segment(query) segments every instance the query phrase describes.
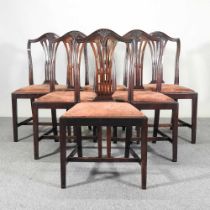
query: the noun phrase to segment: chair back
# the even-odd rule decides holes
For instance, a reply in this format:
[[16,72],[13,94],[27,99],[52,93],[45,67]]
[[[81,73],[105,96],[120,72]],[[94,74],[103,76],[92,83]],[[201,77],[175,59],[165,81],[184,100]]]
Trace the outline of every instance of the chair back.
[[46,33],[35,39],[29,39],[27,43],[28,60],[29,70],[29,85],[33,85],[34,83],[33,68],[33,64],[31,50],[31,44],[38,43],[40,43],[43,49],[45,57],[44,69],[45,73],[45,79],[43,83],[44,84],[49,84],[50,82],[50,75],[51,69],[50,71],[52,52],[52,45],[53,41],[59,37],[59,36],[54,33]]
[[95,100],[108,100],[112,99],[112,95],[114,92],[116,88],[116,73],[114,67],[113,69],[114,63],[114,54],[116,46],[118,42],[128,43],[129,41],[119,35],[113,31],[108,29],[100,29],[87,36],[86,38],[78,40],[78,42],[83,43],[89,43],[91,46],[93,51],[95,63],[94,80],[94,89],[97,95],[97,99]]
[[[80,78],[80,69],[78,69],[78,66],[80,66],[81,59],[82,55],[82,51],[80,48],[84,49],[84,44],[78,44],[75,39],[87,37],[86,36],[86,35],[79,31],[70,31],[65,34],[54,41],[52,47],[52,58],[51,67],[52,71],[51,78],[51,91],[55,91],[55,71],[56,55],[58,47],[60,43],[63,43],[66,51],[67,60],[67,64],[66,79],[67,88],[72,90],[76,88],[76,81],[79,76]],[[85,52],[84,56],[86,61],[85,63],[86,71],[86,78],[88,74],[87,54]],[[86,79],[86,82],[88,82],[88,79]]]
[[129,32],[124,35],[123,37],[127,39],[131,39],[133,43],[127,45],[125,60],[124,80],[124,84],[128,85],[131,92],[129,101],[133,101],[133,95],[132,93],[133,89],[144,89],[143,84],[143,74],[144,60],[145,50],[146,46],[149,46],[151,56],[152,66],[152,71],[153,77],[157,80],[155,80],[157,84],[157,91],[160,91],[161,87],[161,71],[159,75],[158,72],[160,63],[161,65],[162,51],[162,43],[160,39],[151,36],[145,32],[141,30],[136,29]]
[[[162,43],[162,52],[163,52],[162,56],[166,55],[165,54],[165,50],[166,46],[169,41],[174,43],[176,44],[175,61],[174,81],[174,84],[179,84],[179,61],[180,53],[181,43],[179,38],[173,38],[164,33],[159,31],[156,31],[149,34],[152,36],[152,37],[160,39]],[[161,67],[162,76],[163,78],[163,63],[162,64],[161,62],[160,69]],[[155,77],[152,77],[152,79],[151,83],[155,83]],[[163,62],[163,58],[161,58],[161,61]],[[164,82],[164,80],[161,81]]]

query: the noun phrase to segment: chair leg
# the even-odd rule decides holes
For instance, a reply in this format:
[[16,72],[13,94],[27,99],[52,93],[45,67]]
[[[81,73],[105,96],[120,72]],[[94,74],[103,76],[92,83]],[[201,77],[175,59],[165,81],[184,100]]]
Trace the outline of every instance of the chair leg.
[[[170,130],[172,130],[173,118],[173,113],[172,111],[171,119],[171,123]],[[178,102],[178,99],[173,99],[177,102]],[[178,120],[179,120],[179,119],[178,118]]]
[[141,175],[142,189],[146,189],[147,173],[147,140],[148,126],[146,122],[142,127],[141,132]]
[[32,111],[33,101],[34,103],[34,98],[31,98],[30,101],[31,105],[31,109]]
[[95,126],[93,126],[93,133],[94,139],[93,137],[93,142],[97,142],[97,127]]
[[55,141],[58,142],[58,138],[57,140],[56,138],[58,135],[57,126],[57,122],[56,109],[51,109],[51,113],[52,121],[53,132],[54,136],[55,136]]
[[172,162],[177,162],[177,146],[178,130],[178,103],[177,105],[172,111],[172,121],[173,119],[172,128]]
[[98,146],[98,158],[102,158],[102,127],[101,126],[97,126],[97,132]]
[[132,135],[132,126],[128,126],[126,129],[126,133],[125,148],[125,158],[129,158],[130,148],[131,141]]
[[[71,137],[71,126],[67,126],[67,133],[68,137]],[[67,141],[70,143],[73,141],[70,139]],[[65,110],[68,111],[68,109]]]
[[12,110],[13,126],[13,138],[14,142],[18,142],[18,123],[17,119],[18,121],[17,110],[17,100],[16,96],[12,94]]
[[39,128],[38,113],[38,108],[35,106],[32,107],[33,119],[33,124],[34,140],[34,158],[35,160],[39,159]]
[[[160,114],[160,110],[159,109],[155,109],[154,124],[153,133],[153,137],[157,137],[159,125]],[[152,141],[152,143],[156,143],[156,141]]]
[[61,172],[61,188],[66,188],[66,129],[64,125],[63,126],[61,121],[60,130],[60,156]]
[[113,126],[113,139],[114,137],[113,143],[117,143],[117,126]]
[[191,130],[191,143],[194,144],[196,143],[196,138],[197,122],[197,104],[198,96],[196,93],[192,99],[192,114],[191,121],[192,125]]
[[77,145],[78,157],[82,157],[83,156],[82,151],[82,146],[81,131],[81,126],[75,126],[76,132],[76,139]]
[[111,126],[107,126],[107,157],[110,158],[111,158]]

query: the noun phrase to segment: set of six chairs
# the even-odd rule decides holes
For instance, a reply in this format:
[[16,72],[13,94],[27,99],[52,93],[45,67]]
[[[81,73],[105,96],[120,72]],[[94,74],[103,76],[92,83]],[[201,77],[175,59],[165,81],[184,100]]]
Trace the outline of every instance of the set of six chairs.
[[[178,126],[186,126],[191,128],[191,143],[196,143],[197,99],[198,95],[194,90],[179,85],[179,71],[180,39],[176,38],[172,38],[162,32],[155,32],[148,34],[141,30],[133,30],[122,36],[108,29],[100,29],[87,36],[78,31],[71,31],[60,37],[53,33],[47,33],[36,39],[28,41],[29,77],[29,86],[17,90],[12,93],[12,102],[14,141],[18,141],[18,127],[27,124],[33,124],[34,140],[34,158],[39,159],[39,141],[42,139],[53,139],[60,142],[61,164],[61,187],[66,187],[66,163],[69,161],[98,161],[139,162],[142,166],[142,188],[146,189],[147,141],[155,142],[161,140],[172,142],[172,161],[177,162],[177,148]],[[45,56],[45,79],[43,84],[34,84],[33,73],[33,65],[31,53],[31,43],[40,43],[44,50]],[[175,59],[174,84],[167,84],[164,80],[164,76],[163,59],[166,46],[169,41],[176,44]],[[56,66],[56,59],[58,48],[63,42],[67,58],[66,85],[57,84],[56,75],[58,69]],[[126,127],[126,136],[123,140],[125,143],[125,152],[123,158],[114,158],[111,154],[111,139],[115,143],[121,140],[117,134],[118,127]],[[192,99],[192,112],[191,123],[184,122],[178,118],[178,99]],[[30,99],[32,108],[33,117],[27,119],[18,123],[17,108],[17,99]],[[82,139],[92,138],[97,143],[98,153],[98,157],[83,157],[82,148]],[[118,52],[116,47],[119,43],[124,47],[120,50],[126,53],[120,61],[124,60],[123,83],[119,83],[118,78],[118,69],[114,68],[116,61],[115,56]],[[147,47],[150,53],[152,78],[150,84],[145,84],[143,79],[145,54]],[[147,131],[148,127],[147,117],[142,112],[142,110],[154,110],[153,135],[149,136]],[[39,109],[51,109],[52,122],[48,123],[39,121]],[[172,110],[171,124],[160,124],[160,110]],[[102,153],[102,125],[107,127],[107,139],[106,143],[107,147],[106,157]],[[66,141],[76,143],[75,149],[66,158]],[[89,126],[93,131],[93,135],[89,137],[82,135],[81,126]],[[136,142],[137,144],[141,141],[141,156],[140,159],[130,145]],[[56,109],[63,109],[68,110],[60,119],[60,123],[57,122]],[[39,131],[39,125],[45,125],[52,126],[48,131],[41,135]],[[162,126],[171,128],[171,135],[169,136],[160,129]],[[85,70],[81,71],[82,68],[81,61],[84,60],[84,66]],[[89,65],[93,59],[95,66]],[[84,84],[81,83],[81,78],[85,78]],[[136,131],[136,138],[134,138],[134,130]],[[92,57],[88,54],[92,50]],[[60,132],[58,132],[58,125],[60,125]],[[89,75],[93,75],[91,79]],[[136,127],[133,131],[132,127]],[[78,157],[74,157],[76,153]],[[128,155],[131,154],[133,158]]]

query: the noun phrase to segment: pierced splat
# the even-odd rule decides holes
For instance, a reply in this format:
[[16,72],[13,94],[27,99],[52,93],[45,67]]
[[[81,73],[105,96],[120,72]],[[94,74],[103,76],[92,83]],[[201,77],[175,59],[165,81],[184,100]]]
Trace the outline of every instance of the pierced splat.
[[91,43],[90,44],[92,48],[95,60],[95,64],[96,68],[95,73],[94,89],[97,94],[97,99],[100,100],[105,100],[112,99],[112,95],[116,88],[116,74],[114,69],[113,68],[114,56],[114,52],[118,41],[123,42],[128,42],[120,36],[114,32],[108,29],[100,29],[94,32],[86,38],[82,40],[78,40],[81,42],[87,43]]
[[43,34],[43,35],[36,39],[32,39],[28,40],[27,47],[28,56],[29,70],[29,84],[32,85],[34,84],[33,73],[33,65],[31,51],[31,44],[33,43],[37,43],[39,42],[41,44],[44,51],[45,57],[45,63],[44,67],[45,73],[45,79],[43,83],[44,84],[49,84],[50,82],[51,67],[52,49],[52,42],[59,36],[53,33],[45,33],[47,34]]
[[[76,39],[86,37],[84,34],[78,31],[70,31],[61,37],[56,40],[55,41],[52,46],[52,65],[55,65],[56,56],[58,45],[59,47],[60,42],[63,42],[64,45],[66,50],[67,60],[67,81],[66,81],[68,89],[72,89],[76,88],[76,84],[78,83],[77,78],[79,78],[80,73],[78,67],[79,66],[80,66],[82,52],[85,44],[76,42]],[[52,81],[54,81],[55,76],[52,71]],[[52,89],[54,89],[54,84],[52,84]],[[87,59],[85,53],[85,60]],[[54,67],[51,68],[54,69]]]
[[[176,43],[176,47],[175,64],[175,75],[174,84],[179,84],[179,64],[180,48],[180,39],[178,38],[173,38],[162,32],[158,31],[154,32],[153,31],[150,35],[155,38],[158,38],[162,43],[162,57],[166,46],[169,40],[170,41]],[[162,76],[163,76],[162,62],[163,60],[161,57],[161,65],[160,65]],[[151,83],[155,83],[155,78],[152,77],[152,79]],[[163,77],[162,79],[162,83],[164,83]]]
[[112,67],[113,67],[113,55],[116,44],[117,44],[115,40],[107,39],[109,40],[103,41],[105,40],[101,41],[97,40],[96,41],[91,43],[94,52],[96,67],[96,71],[95,80],[96,78],[95,85],[95,89],[98,96],[111,97],[112,93],[114,92],[115,84],[115,80]]
[[[143,65],[145,49],[148,44],[150,50],[152,62],[152,77],[156,83],[158,81],[160,85],[157,85],[158,89],[160,88],[162,78],[158,76],[163,74],[157,74],[158,68],[161,62],[162,52],[162,43],[158,38],[154,38],[143,31],[141,30],[133,30],[124,35],[124,37],[128,39],[132,39],[132,44],[127,45],[126,55],[125,59],[124,80],[124,84],[127,85],[128,80],[127,82],[126,78],[130,78],[132,79],[130,82],[134,89],[144,89],[143,84]],[[129,66],[128,62],[132,62]],[[130,76],[128,75],[129,73],[130,71]],[[132,68],[131,66],[133,66],[133,70]]]

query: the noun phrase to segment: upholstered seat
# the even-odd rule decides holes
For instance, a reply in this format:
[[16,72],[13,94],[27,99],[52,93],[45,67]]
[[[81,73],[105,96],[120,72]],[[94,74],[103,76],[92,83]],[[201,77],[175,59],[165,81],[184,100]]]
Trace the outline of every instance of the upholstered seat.
[[[174,101],[173,99],[161,93],[157,92],[141,90],[135,90],[133,93],[133,100],[136,102],[140,102],[163,103],[173,103]],[[118,101],[128,101],[128,92],[126,91],[115,91],[115,92],[112,96],[113,100]]]
[[[93,86],[91,85],[87,85],[82,88],[82,89],[86,91],[88,91],[93,90]],[[123,90],[127,90],[126,86],[122,85],[117,85],[116,90],[123,91]]]
[[79,103],[77,104],[65,113],[62,117],[81,118],[136,118],[144,116],[144,114],[136,108],[130,104],[129,103],[121,102],[82,102],[84,103]]
[[[15,91],[15,93],[20,94],[44,94],[50,92],[50,88],[49,84],[37,84],[39,85],[35,84],[37,85],[31,85],[24,87],[21,88]],[[55,85],[55,89],[58,91],[64,90],[66,89],[66,85]]]
[[[40,103],[45,102],[56,103],[70,103],[74,102],[74,91],[53,91],[55,92],[51,92],[37,99],[36,98],[36,102],[42,102]],[[93,101],[96,97],[96,93],[92,91],[81,91],[80,94],[80,100],[83,101]]]
[[[183,86],[172,84],[162,84],[161,87],[161,92],[164,93],[188,93],[193,92],[195,91],[191,89]],[[156,90],[156,84],[147,84],[145,86],[144,84],[144,88],[147,90],[154,91]]]
[[92,91],[93,90],[93,86],[91,85],[84,85],[86,86],[82,87],[82,90],[87,91]]

